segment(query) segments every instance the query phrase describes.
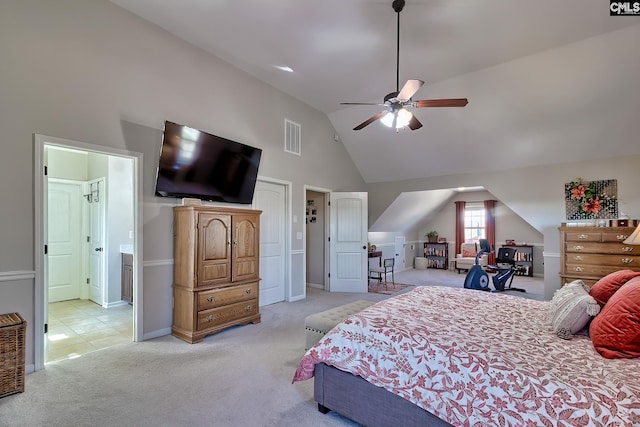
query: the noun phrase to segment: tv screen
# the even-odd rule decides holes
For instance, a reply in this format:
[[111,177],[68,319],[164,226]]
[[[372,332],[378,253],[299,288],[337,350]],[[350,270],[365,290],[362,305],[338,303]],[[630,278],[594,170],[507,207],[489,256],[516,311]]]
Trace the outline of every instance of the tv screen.
[[164,130],[156,183],[156,196],[182,198],[187,197],[205,200],[244,204],[248,204],[252,202],[262,150],[172,122],[166,121]]

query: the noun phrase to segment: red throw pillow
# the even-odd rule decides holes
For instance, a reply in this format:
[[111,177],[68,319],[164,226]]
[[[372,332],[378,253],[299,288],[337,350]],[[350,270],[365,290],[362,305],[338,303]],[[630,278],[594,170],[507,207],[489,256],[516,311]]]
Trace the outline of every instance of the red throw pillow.
[[640,357],[640,276],[628,281],[612,296],[599,314],[592,320],[589,330],[592,342],[595,348],[603,357],[611,359],[616,358],[629,358]]
[[606,276],[597,281],[591,288],[589,293],[598,303],[602,308],[618,289],[628,281],[635,277],[640,276],[640,272],[636,272],[629,269],[617,271]]
[[475,250],[462,249],[462,257],[475,257],[477,253]]

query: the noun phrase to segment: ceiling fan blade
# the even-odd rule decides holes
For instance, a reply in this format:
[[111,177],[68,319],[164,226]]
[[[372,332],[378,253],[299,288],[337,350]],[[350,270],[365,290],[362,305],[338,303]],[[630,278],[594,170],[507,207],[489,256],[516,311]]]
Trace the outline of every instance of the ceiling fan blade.
[[467,98],[454,98],[452,99],[440,99],[420,100],[414,101],[412,105],[417,108],[432,107],[462,107],[467,106],[468,102]]
[[408,126],[411,130],[416,130],[422,127],[423,126],[421,122],[416,118],[415,114],[413,114]]
[[365,121],[354,128],[352,129],[355,130],[360,130],[370,124],[386,115],[387,114],[386,110],[371,117]]
[[420,88],[424,83],[423,81],[419,80],[408,80],[398,94],[397,97],[398,100],[403,101],[409,100]]

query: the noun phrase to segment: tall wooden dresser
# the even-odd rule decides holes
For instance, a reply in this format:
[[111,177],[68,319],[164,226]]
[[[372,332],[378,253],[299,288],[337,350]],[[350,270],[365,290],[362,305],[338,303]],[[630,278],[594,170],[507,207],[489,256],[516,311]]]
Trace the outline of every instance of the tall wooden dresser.
[[206,336],[236,325],[260,322],[259,303],[259,261],[260,211],[203,206],[180,206],[174,208],[174,300],[172,334],[190,343],[200,342]]
[[620,227],[596,227],[568,226],[564,224],[560,227],[561,241],[561,275],[562,285],[577,279],[582,279],[585,283],[591,286],[601,278],[613,272],[624,269],[629,269],[640,272],[640,246],[628,245],[622,243],[634,230],[636,226]]

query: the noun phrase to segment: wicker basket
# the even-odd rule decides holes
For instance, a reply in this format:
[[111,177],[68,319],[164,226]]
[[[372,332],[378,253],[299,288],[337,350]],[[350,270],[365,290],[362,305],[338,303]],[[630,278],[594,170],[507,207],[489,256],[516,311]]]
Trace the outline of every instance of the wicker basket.
[[12,394],[20,392],[24,392],[25,378],[25,340],[26,322],[18,313],[0,314],[0,398]]

